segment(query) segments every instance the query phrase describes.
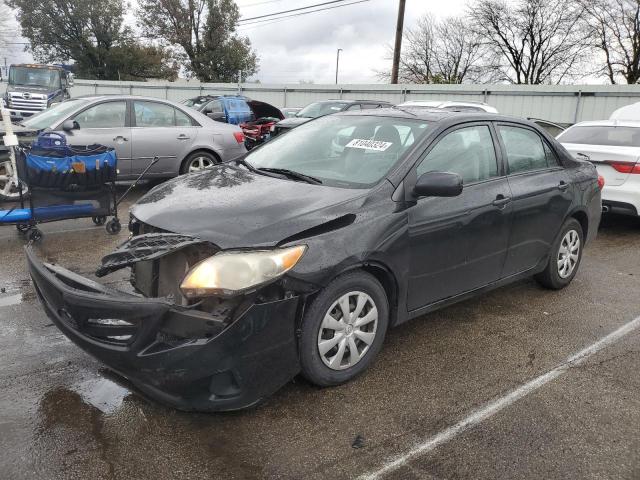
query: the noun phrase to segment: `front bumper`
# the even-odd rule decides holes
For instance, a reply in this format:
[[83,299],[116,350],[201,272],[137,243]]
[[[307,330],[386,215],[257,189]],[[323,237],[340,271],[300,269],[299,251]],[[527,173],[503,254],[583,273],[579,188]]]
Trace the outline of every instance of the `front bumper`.
[[127,379],[144,394],[160,402],[182,410],[212,411],[233,410],[249,407],[277,390],[293,378],[300,370],[297,352],[295,329],[299,298],[293,297],[249,306],[230,324],[208,314],[175,305],[161,299],[149,299],[110,289],[58,266],[43,264],[28,246],[25,250],[31,276],[37,293],[48,316],[63,333],[84,350]]
[[46,109],[38,110],[34,109],[30,110],[24,110],[13,108],[7,108],[10,114],[10,117],[12,121],[16,120],[20,120],[28,118],[45,110]]

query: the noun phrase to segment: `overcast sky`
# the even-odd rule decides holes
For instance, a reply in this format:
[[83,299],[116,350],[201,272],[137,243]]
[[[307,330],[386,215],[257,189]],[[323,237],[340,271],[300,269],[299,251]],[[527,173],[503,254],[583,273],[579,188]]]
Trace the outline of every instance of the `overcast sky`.
[[[312,80],[316,83],[335,83],[336,50],[341,47],[339,77],[339,83],[378,83],[375,72],[390,69],[390,61],[386,59],[387,53],[386,47],[393,43],[397,16],[398,0],[371,0],[363,3],[292,18],[271,23],[240,27],[239,32],[249,37],[260,58],[260,70],[256,77],[263,83],[296,83],[301,80]],[[407,0],[405,19],[405,28],[413,25],[419,17],[428,12],[441,17],[463,13],[468,0]],[[236,0],[243,17],[249,18],[284,10],[322,3],[327,0]]]
[[[249,37],[260,58],[260,71],[255,77],[263,83],[295,83],[312,80],[315,84],[335,83],[336,49],[342,48],[340,63],[339,79],[340,83],[378,83],[375,72],[390,69],[390,61],[386,59],[386,46],[393,43],[397,16],[398,0],[370,0],[362,3],[267,23],[240,27],[238,32]],[[457,15],[464,12],[468,0],[407,0],[405,19],[405,28],[413,25],[419,17],[428,12],[441,16]],[[236,0],[243,17],[248,18],[321,3],[329,0]],[[8,64],[31,60],[30,55],[23,53],[21,47],[16,46],[0,53],[0,57],[7,57]]]

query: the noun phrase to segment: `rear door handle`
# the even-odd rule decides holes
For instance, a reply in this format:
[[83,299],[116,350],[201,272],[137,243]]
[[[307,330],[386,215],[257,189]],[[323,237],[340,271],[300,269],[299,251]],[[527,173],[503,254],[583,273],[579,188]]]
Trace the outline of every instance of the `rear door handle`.
[[184,134],[182,134],[177,137],[178,140],[186,140],[190,138],[190,137]]
[[129,139],[123,136],[117,136],[112,140],[114,141],[118,141],[120,139],[125,142]]
[[563,181],[561,181],[558,186],[558,189],[562,191],[566,191],[568,189],[569,185],[569,184]]
[[505,196],[501,194],[500,193],[492,203],[492,205],[502,208],[506,206],[507,204],[511,202],[511,197]]

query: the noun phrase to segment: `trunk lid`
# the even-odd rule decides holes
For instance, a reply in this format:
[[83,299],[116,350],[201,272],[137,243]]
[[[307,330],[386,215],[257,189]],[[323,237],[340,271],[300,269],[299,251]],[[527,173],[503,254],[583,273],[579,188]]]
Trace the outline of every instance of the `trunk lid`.
[[[632,165],[640,161],[640,148],[636,147],[605,146],[563,143],[563,145],[571,154],[575,158],[581,160],[588,160],[596,166],[598,173],[604,177],[605,181],[605,186],[621,186],[629,177],[631,173],[618,171],[611,165],[616,163]],[[586,155],[588,159],[583,156]]]

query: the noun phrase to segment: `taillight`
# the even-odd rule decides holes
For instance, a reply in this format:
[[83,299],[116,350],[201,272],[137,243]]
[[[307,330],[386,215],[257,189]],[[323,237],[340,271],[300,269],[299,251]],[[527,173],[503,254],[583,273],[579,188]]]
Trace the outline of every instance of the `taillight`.
[[603,176],[602,175],[598,175],[598,186],[600,190],[602,190],[605,184],[605,180]]
[[243,132],[234,132],[233,134],[238,144],[242,144],[245,140],[245,136]]
[[640,174],[640,163],[623,162],[609,161],[605,162],[617,171],[621,173],[632,174]]

